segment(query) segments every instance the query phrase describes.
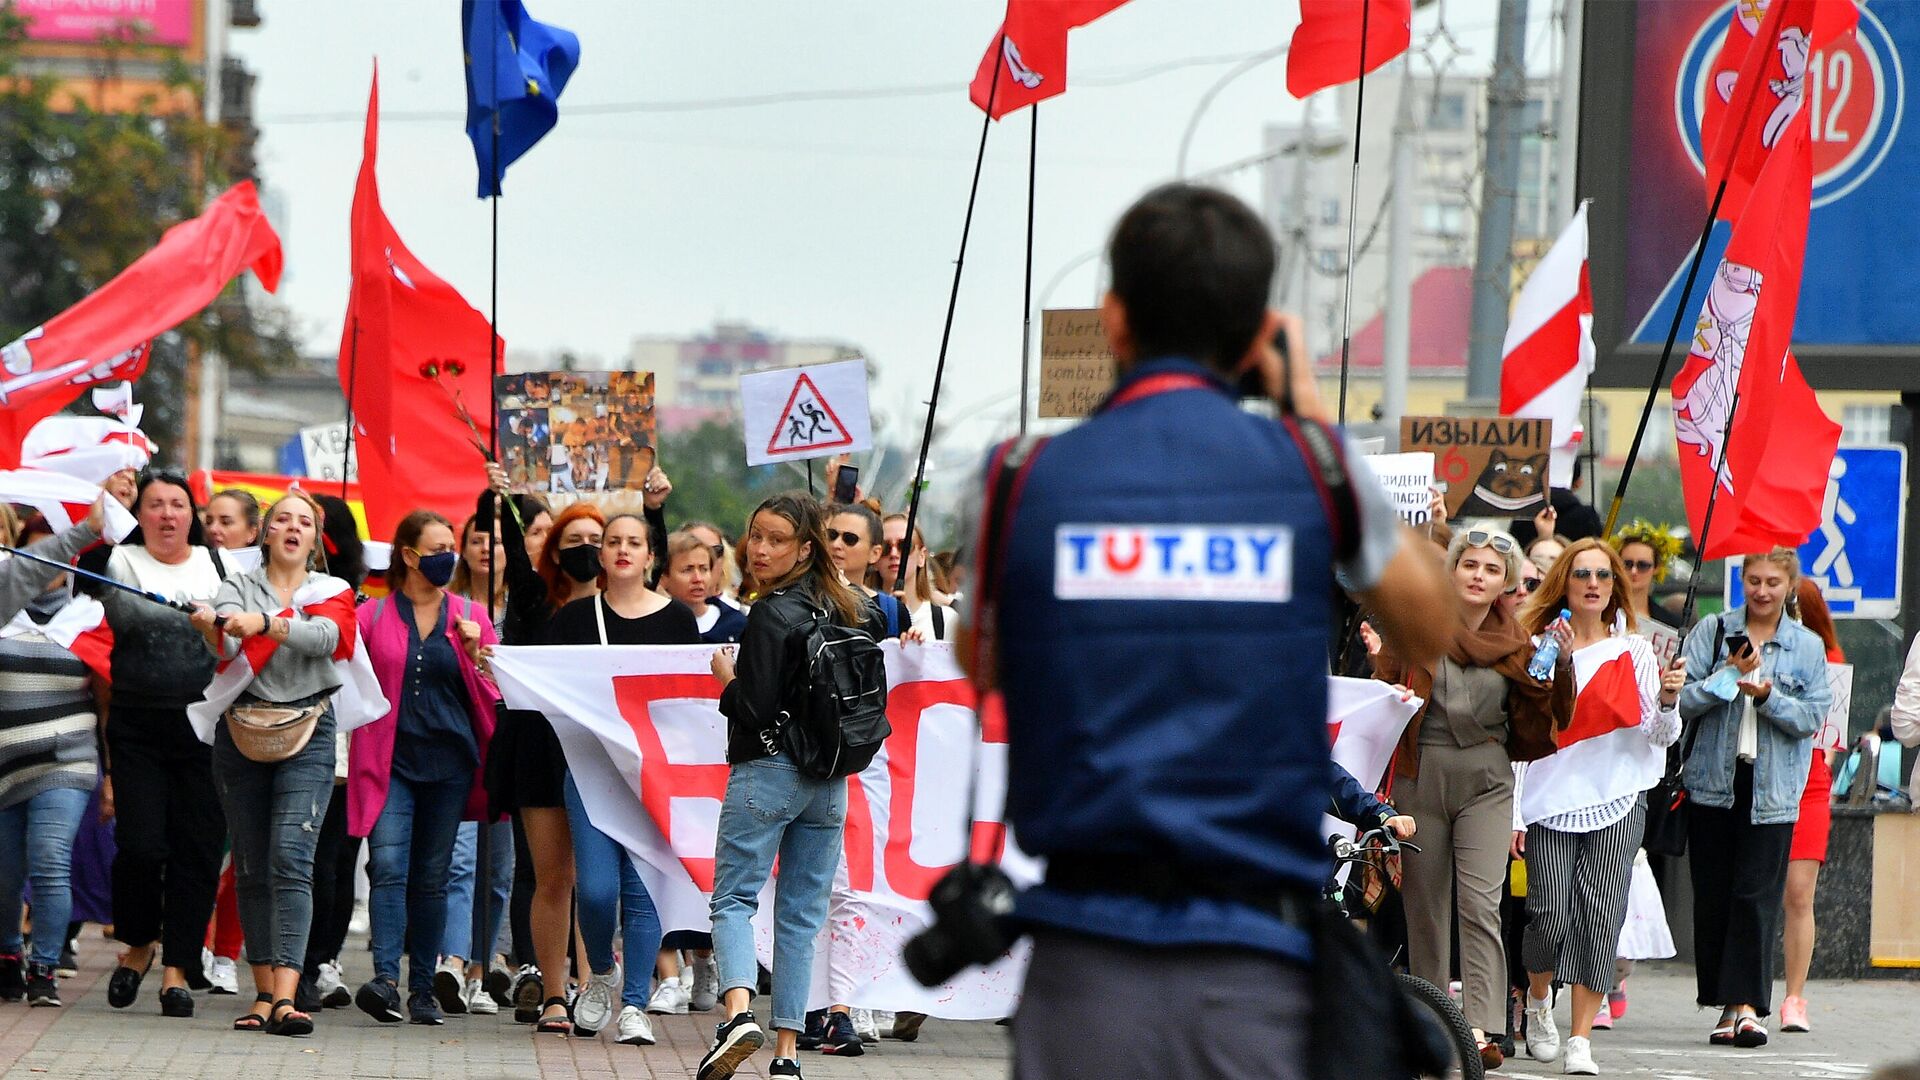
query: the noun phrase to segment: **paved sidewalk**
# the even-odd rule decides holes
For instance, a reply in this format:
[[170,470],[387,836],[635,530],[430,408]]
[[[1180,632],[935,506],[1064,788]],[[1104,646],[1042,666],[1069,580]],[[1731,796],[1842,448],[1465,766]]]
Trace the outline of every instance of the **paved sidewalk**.
[[[83,971],[63,985],[64,1010],[30,1009],[20,1004],[0,1006],[0,1071],[6,1080],[73,1077],[109,1080],[277,1080],[281,1078],[390,1078],[396,1080],[519,1080],[526,1078],[691,1078],[716,1018],[709,1016],[655,1018],[660,1044],[650,1048],[621,1047],[605,1035],[595,1041],[536,1035],[504,1014],[497,1017],[451,1017],[441,1028],[378,1025],[355,1009],[327,1011],[312,1039],[284,1039],[229,1030],[248,999],[197,995],[198,1015],[189,1021],[159,1017],[153,981],[133,1008],[116,1012],[105,1003],[105,975],[112,960],[111,947],[91,934],[82,942]],[[1913,1017],[1920,1014],[1920,982],[1822,983],[1812,989],[1814,1034],[1778,1037],[1764,1051],[1711,1050],[1704,1040],[1715,1016],[1693,1008],[1691,971],[1683,967],[1648,964],[1629,981],[1631,1011],[1616,1031],[1595,1033],[1595,1053],[1604,1075],[1708,1080],[1748,1076],[1864,1080],[1877,1065],[1920,1056]],[[931,1023],[916,1044],[884,1042],[859,1059],[839,1060],[806,1054],[802,1065],[815,1080],[998,1080],[1007,1074],[1005,1029],[989,1024]],[[1540,1064],[1522,1058],[1495,1074],[1517,1080],[1543,1080],[1561,1075],[1558,1063]],[[1090,1063],[1086,1076],[1124,1080],[1119,1072]],[[769,1057],[764,1053],[739,1075],[762,1077]],[[366,971],[363,956],[348,958],[354,974]]]

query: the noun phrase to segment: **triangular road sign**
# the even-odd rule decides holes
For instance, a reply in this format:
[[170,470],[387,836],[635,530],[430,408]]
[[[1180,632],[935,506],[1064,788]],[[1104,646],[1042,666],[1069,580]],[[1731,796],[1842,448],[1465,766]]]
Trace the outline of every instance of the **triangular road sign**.
[[851,445],[854,439],[810,377],[803,371],[796,380],[786,405],[780,412],[767,446],[768,455],[786,455],[817,451]]

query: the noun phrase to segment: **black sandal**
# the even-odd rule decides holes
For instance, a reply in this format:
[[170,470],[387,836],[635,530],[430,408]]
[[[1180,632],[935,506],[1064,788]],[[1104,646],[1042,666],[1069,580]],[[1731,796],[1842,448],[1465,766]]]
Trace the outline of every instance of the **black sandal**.
[[[536,1025],[536,1030],[541,1033],[571,1034],[573,1026],[567,1008],[567,1001],[562,997],[552,997],[545,1000],[542,1005],[542,1014]],[[546,1011],[557,1005],[563,1010],[559,1016],[546,1016]]]
[[[270,1016],[264,1016],[251,1011],[236,1019],[233,1023],[233,1029],[237,1031],[262,1031],[267,1025]],[[270,993],[261,993],[256,995],[255,1004],[274,1004],[274,999]]]
[[310,1035],[314,1030],[314,1024],[310,1015],[297,1009],[292,999],[281,999],[273,1003],[273,1011],[266,1024],[264,1029],[267,1034],[292,1037]]

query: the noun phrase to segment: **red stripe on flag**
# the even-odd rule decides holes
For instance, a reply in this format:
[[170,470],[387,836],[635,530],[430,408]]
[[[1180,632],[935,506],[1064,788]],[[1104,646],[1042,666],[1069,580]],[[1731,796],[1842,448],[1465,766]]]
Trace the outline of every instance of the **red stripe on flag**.
[[1556,747],[1563,749],[1585,740],[1610,734],[1615,731],[1638,726],[1641,722],[1641,706],[1638,683],[1631,652],[1623,650],[1620,655],[1597,668],[1579,691],[1572,718],[1567,728],[1555,734]]
[[1575,369],[1580,360],[1582,329],[1580,322],[1582,300],[1577,295],[1507,356],[1502,366],[1500,408],[1502,415],[1510,415],[1534,400]]

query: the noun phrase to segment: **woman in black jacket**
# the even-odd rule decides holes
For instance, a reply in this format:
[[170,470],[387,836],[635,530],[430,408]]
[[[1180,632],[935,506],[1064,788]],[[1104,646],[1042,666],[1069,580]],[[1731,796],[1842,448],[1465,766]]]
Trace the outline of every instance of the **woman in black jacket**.
[[799,1075],[794,1056],[806,1009],[815,939],[825,919],[842,842],[847,786],[846,779],[816,780],[801,774],[780,747],[776,733],[782,714],[794,711],[793,675],[805,670],[807,630],[821,613],[844,626],[862,629],[878,641],[885,627],[873,603],[844,582],[829,552],[823,507],[810,496],[791,492],[765,500],[752,515],[744,544],[751,578],[768,585],[749,613],[736,664],[731,649],[715,652],[712,671],[725,687],[720,706],[728,721],[729,783],[719,819],[711,909],[723,1007],[728,1018],[698,1071],[702,1080],[724,1080],[766,1040],[749,1007],[758,974],[751,918],[777,852],[782,866],[776,886],[773,1023],[776,1033],[775,1075]]

